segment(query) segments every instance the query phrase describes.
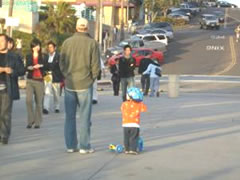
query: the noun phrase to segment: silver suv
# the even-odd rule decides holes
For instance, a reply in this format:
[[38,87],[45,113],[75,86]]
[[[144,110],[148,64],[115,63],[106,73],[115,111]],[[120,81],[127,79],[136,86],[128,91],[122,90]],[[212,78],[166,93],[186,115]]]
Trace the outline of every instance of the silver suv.
[[220,27],[219,19],[216,15],[210,14],[203,14],[202,16],[201,14],[200,24],[200,28],[203,29],[207,29],[209,28],[214,29],[212,28],[219,29]]

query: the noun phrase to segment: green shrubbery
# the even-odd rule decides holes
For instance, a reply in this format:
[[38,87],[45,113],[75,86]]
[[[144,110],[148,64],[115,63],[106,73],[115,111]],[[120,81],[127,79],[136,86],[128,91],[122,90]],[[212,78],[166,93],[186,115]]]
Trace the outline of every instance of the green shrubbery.
[[182,19],[175,19],[167,17],[161,16],[159,16],[155,18],[154,22],[167,22],[175,26],[182,26],[188,24],[188,22],[186,20]]

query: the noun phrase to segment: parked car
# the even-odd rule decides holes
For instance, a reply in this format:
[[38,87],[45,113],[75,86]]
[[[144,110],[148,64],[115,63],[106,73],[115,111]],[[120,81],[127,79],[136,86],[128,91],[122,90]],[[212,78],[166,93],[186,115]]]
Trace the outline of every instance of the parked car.
[[183,9],[190,9],[193,13],[197,14],[196,13],[200,12],[200,8],[197,6],[193,4],[187,3],[182,3],[181,5],[180,3],[180,8]]
[[145,42],[160,42],[166,44],[164,45],[168,45],[168,39],[166,35],[162,34],[139,34],[135,35],[137,36]]
[[157,23],[150,23],[145,25],[144,28],[145,29],[159,28],[164,29],[168,31],[169,31],[173,32],[173,28],[172,27],[169,23],[165,22],[161,22]]
[[214,16],[216,15],[210,14],[204,14],[201,16],[200,23],[200,28],[203,29],[213,28],[218,29],[220,28],[220,25],[218,17]]
[[237,8],[237,5],[224,1],[218,1],[217,3],[217,7],[220,8]]
[[212,13],[218,17],[220,23],[224,23],[225,17],[225,16],[224,12],[220,11],[215,11]]
[[174,36],[173,32],[165,30],[166,29],[150,29],[149,33],[152,34],[163,34],[167,36],[168,40],[172,40],[174,37]]
[[186,16],[188,16],[190,20],[192,18],[193,14],[193,13],[190,9],[186,9],[177,8],[173,9],[172,9],[170,13],[167,14],[173,14],[171,13],[176,14],[180,14]]
[[[132,58],[133,56],[136,60],[136,66],[139,66],[141,60],[146,57],[146,56],[151,55],[151,59],[156,59],[161,65],[164,61],[164,56],[162,52],[158,51],[153,51],[152,49],[146,48],[133,48],[132,53]],[[110,57],[107,61],[110,66],[115,64],[116,60],[117,59],[118,59],[123,56],[123,53],[120,53],[120,54],[112,56],[113,57]]]
[[173,19],[183,20],[187,23],[189,23],[189,19],[190,21],[189,17],[178,13],[172,13],[167,16]]
[[105,57],[108,58],[109,58],[114,55],[121,53],[123,50],[123,48],[124,46],[129,44],[132,48],[147,48],[151,49],[155,51],[160,51],[164,53],[166,53],[167,49],[165,44],[164,43],[156,42],[144,42],[143,40],[136,36],[132,36],[132,38],[130,39],[125,40],[121,42],[116,46],[108,48],[105,53]]

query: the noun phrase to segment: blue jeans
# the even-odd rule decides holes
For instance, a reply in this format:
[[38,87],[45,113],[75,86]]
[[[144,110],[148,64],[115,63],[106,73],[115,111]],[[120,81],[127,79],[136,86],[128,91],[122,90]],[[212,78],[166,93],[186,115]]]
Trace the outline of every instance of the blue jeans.
[[77,127],[76,117],[77,107],[79,107],[79,127],[78,125],[79,133],[80,137],[79,142],[80,149],[84,149],[86,150],[91,148],[90,141],[91,116],[92,106],[92,100],[93,88],[91,85],[91,87],[85,90],[79,92],[71,91],[65,89],[65,125],[64,129],[65,141],[67,149],[76,149],[78,148]]
[[150,96],[152,97],[156,95],[156,94],[159,90],[160,82],[159,83],[160,78],[158,77],[154,77],[156,78],[150,78],[150,87],[151,91]]
[[122,96],[122,100],[125,101],[126,101],[126,98],[127,88],[133,87],[135,85],[134,78],[135,77],[131,77],[127,78],[121,78],[120,83],[121,81]]

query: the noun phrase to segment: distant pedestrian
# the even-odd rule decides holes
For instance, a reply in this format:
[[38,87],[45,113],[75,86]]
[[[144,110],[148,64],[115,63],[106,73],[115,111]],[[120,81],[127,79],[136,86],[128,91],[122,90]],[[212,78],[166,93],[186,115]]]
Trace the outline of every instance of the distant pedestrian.
[[97,78],[94,82],[93,87],[93,95],[92,104],[97,104],[98,102],[98,91],[97,93],[98,89],[98,85],[97,85],[99,80],[101,80],[102,76],[102,75],[104,72],[104,68],[105,68],[102,58],[100,58],[101,69]]
[[[63,74],[65,81],[65,125],[64,129],[65,141],[68,153],[75,152],[78,148],[78,143],[79,141],[80,150],[78,151],[82,154],[91,153],[95,150],[91,147],[90,140],[91,119],[92,107],[93,84],[99,74],[100,70],[100,55],[98,43],[93,39],[92,39],[88,33],[88,22],[85,18],[81,18],[77,20],[76,29],[76,33],[71,37],[64,41],[61,49],[60,60],[60,68]],[[80,124],[77,126],[76,119],[77,107],[79,107],[79,120]],[[79,128],[80,140],[78,141],[77,134],[77,127]]]
[[125,47],[124,45],[124,53],[122,57],[120,57],[119,62],[119,72],[121,85],[122,93],[122,100],[125,101],[126,101],[126,96],[127,88],[129,88],[135,85],[134,76],[134,70],[136,66],[136,61],[131,55],[131,53],[132,49],[130,45],[126,45]]
[[116,26],[113,28],[114,40],[116,41],[118,38],[118,28]]
[[7,35],[3,34],[0,34],[0,143],[4,144],[8,144],[11,132],[11,120],[12,108],[13,100],[16,100],[20,98],[19,90],[18,85],[16,79],[20,76],[24,74],[24,67],[22,62],[18,60],[18,56],[14,53],[8,50],[8,39]]
[[143,72],[143,75],[149,74],[150,76],[150,88],[151,90],[150,97],[154,97],[156,95],[158,98],[159,94],[159,90],[161,73],[162,70],[157,60],[154,60],[154,63],[150,64],[149,65],[147,69]]
[[138,69],[138,73],[141,74],[141,83],[142,91],[144,94],[144,96],[148,95],[150,84],[150,74],[143,74],[144,70],[145,72],[148,67],[150,63],[151,64],[153,62],[151,58],[151,55],[148,55],[140,61],[140,64]]
[[138,155],[137,148],[137,144],[139,136],[140,128],[140,113],[142,112],[146,112],[147,108],[145,104],[141,101],[143,101],[143,95],[139,88],[133,87],[132,87],[127,90],[127,101],[123,102],[121,106],[122,116],[122,126],[124,130],[124,141],[125,153],[128,154]]
[[236,36],[236,42],[238,42],[240,37],[240,26],[239,24],[235,30]]
[[[42,122],[42,106],[44,94],[44,78],[43,80],[47,67],[47,59],[46,55],[42,54],[41,43],[38,39],[33,39],[30,45],[31,49],[32,52],[26,56],[26,68],[27,72],[26,91],[26,101],[28,117],[28,124],[26,128],[30,129],[33,125],[35,129],[39,129]],[[34,101],[35,107],[33,104]]]
[[113,90],[114,96],[118,96],[119,94],[120,81],[119,66],[119,59],[116,59],[115,64],[111,65],[110,68],[110,73],[112,74],[111,79],[113,87]]
[[53,41],[49,41],[47,45],[48,51],[48,52],[47,73],[44,79],[45,86],[44,105],[43,112],[44,114],[48,114],[50,110],[51,101],[51,97],[53,94],[53,98],[54,102],[53,102],[55,114],[60,112],[60,84],[63,80],[63,76],[60,70],[59,63],[60,58],[60,54],[56,51],[56,45]]

